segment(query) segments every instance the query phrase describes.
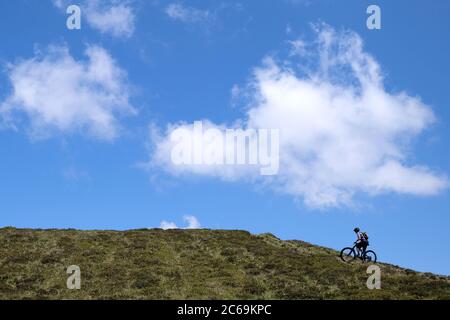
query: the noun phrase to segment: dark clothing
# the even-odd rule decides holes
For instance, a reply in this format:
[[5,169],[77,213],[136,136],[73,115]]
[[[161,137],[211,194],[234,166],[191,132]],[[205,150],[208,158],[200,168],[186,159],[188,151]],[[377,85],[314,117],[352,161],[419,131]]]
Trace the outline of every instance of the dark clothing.
[[361,240],[357,241],[356,246],[358,249],[362,250],[362,252],[365,252],[369,243],[368,241],[364,239],[359,239]]
[[368,240],[363,236],[363,232],[357,232],[357,238],[356,247],[364,252],[366,251],[367,247],[369,244]]

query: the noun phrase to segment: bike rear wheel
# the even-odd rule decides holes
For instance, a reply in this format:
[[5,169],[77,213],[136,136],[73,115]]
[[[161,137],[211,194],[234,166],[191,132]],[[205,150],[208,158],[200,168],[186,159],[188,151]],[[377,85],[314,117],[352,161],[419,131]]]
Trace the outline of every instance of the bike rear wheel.
[[370,262],[375,263],[377,261],[377,257],[375,252],[371,250],[369,250],[365,252],[364,257],[364,261],[366,262]]
[[343,260],[341,261],[348,262],[352,261],[356,258],[356,254],[354,249],[349,247],[345,247],[347,248],[342,249],[340,253],[340,258]]

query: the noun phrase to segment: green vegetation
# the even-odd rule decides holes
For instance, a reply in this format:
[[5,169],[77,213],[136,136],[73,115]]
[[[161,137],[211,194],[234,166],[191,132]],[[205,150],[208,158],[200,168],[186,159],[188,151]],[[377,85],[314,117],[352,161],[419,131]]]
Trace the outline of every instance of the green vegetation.
[[[0,230],[0,299],[450,299],[450,277],[420,273],[385,264],[379,264],[382,272],[382,290],[369,290],[366,286],[366,266],[359,261],[349,264],[341,262],[336,251],[299,241],[282,241],[269,234],[255,235],[242,231],[196,230],[135,230],[122,232],[111,231],[39,230],[5,228]],[[69,265],[78,265],[81,269],[81,290],[69,290],[66,286],[67,277],[66,270]]]

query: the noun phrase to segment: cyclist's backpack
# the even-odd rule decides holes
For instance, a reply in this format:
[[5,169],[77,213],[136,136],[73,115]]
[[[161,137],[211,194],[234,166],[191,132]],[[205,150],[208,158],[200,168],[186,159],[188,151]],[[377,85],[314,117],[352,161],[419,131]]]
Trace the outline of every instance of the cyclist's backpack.
[[362,232],[361,235],[367,242],[369,239],[369,237],[367,233],[366,232]]

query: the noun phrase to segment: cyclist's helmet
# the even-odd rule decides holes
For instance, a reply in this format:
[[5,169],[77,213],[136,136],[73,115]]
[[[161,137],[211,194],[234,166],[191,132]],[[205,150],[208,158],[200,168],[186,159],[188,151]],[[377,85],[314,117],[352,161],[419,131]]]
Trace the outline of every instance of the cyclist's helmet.
[[358,227],[354,228],[353,232],[354,231],[355,232],[359,232],[360,230]]

